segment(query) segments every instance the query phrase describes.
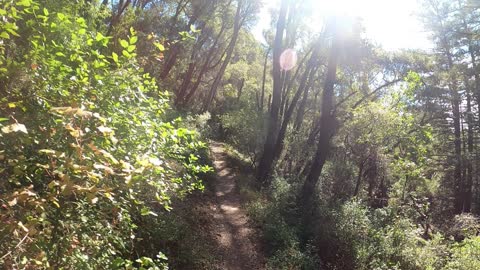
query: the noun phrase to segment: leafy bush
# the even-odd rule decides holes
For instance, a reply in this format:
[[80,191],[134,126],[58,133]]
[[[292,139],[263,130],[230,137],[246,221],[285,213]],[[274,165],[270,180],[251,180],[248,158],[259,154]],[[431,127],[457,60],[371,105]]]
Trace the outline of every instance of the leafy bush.
[[259,156],[259,151],[262,146],[264,138],[264,131],[263,122],[264,124],[263,114],[252,108],[247,107],[228,112],[220,117],[220,121],[224,130],[224,136],[228,142],[235,146],[239,151],[249,156],[252,163],[255,165]]
[[168,95],[158,90],[155,81],[140,70],[135,60],[135,52],[137,37],[133,28],[125,39],[119,39],[117,48],[109,37],[104,36],[94,28],[95,23],[86,21],[84,17],[77,16],[70,6],[60,6],[58,12],[50,12],[40,4],[30,0],[23,0],[15,4],[23,12],[15,14],[11,1],[0,5],[11,11],[4,20],[15,22],[15,32],[23,36],[4,45],[10,52],[5,59],[1,59],[0,80],[10,87],[1,89],[0,120],[0,174],[4,180],[0,185],[0,219],[3,225],[0,229],[0,263],[8,268],[21,268],[108,269],[141,267],[151,269],[166,268],[165,257],[161,252],[153,259],[134,253],[133,248],[137,242],[136,235],[143,229],[134,223],[142,216],[157,215],[151,207],[161,204],[165,210],[170,209],[171,198],[182,197],[192,191],[203,187],[197,175],[210,169],[198,163],[198,149],[205,147],[194,132],[180,127],[178,121],[168,122],[163,119],[168,107]]
[[459,243],[454,245],[452,249],[453,254],[451,259],[443,269],[454,270],[452,269],[459,270],[463,270],[480,269],[480,236],[475,236],[477,237],[468,238],[463,241]]
[[295,186],[291,185],[284,179],[279,177],[275,177],[269,189],[266,193],[270,194],[268,202],[262,196],[255,201],[249,203],[248,212],[255,222],[261,225],[263,236],[268,248],[270,256],[267,263],[267,269],[317,269],[318,265],[318,258],[314,251],[314,246],[308,245],[302,249],[300,242],[300,229],[295,206]]
[[449,235],[451,235],[456,239],[462,240],[469,237],[473,237],[479,234],[480,230],[480,223],[479,218],[469,213],[465,213],[460,215],[456,215],[453,219],[453,223],[448,225],[450,225],[448,231]]
[[[331,246],[336,248],[336,254],[332,255],[326,263],[329,268],[337,269],[439,269],[444,263],[443,258],[447,249],[443,237],[439,234],[433,235],[432,239],[426,240],[421,237],[422,232],[408,219],[399,217],[395,210],[388,208],[371,210],[358,201],[354,200],[346,203],[337,210],[333,210],[331,222],[321,228],[331,226],[329,231],[324,232],[319,231],[318,236],[319,246]],[[333,235],[336,237],[326,237],[325,234]]]
[[315,254],[313,250],[308,249],[304,252],[301,251],[297,244],[284,249],[280,249],[276,251],[274,255],[268,260],[267,265],[267,269],[276,270],[309,270],[318,269],[318,259]]

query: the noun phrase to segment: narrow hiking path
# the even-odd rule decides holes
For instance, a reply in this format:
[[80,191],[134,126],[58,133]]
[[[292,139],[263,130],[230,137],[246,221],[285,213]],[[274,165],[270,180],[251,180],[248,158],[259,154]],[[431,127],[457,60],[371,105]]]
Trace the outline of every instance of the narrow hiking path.
[[231,270],[264,269],[264,264],[265,260],[260,249],[260,241],[255,230],[251,225],[244,209],[242,209],[241,199],[236,184],[239,178],[234,170],[228,165],[228,157],[222,144],[217,142],[211,142],[210,147],[214,168],[216,172],[215,189],[216,204],[214,207],[214,229],[222,260],[222,264],[221,269]]

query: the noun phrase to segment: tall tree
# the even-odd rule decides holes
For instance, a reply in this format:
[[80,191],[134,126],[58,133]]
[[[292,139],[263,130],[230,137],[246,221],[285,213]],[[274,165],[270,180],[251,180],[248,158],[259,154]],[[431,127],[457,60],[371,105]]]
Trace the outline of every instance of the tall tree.
[[309,172],[302,187],[300,198],[300,203],[303,208],[304,216],[310,215],[312,201],[316,186],[330,149],[330,141],[335,131],[336,126],[334,112],[333,113],[334,105],[334,88],[336,80],[336,76],[340,50],[340,42],[338,24],[337,18],[332,18],[328,23],[328,33],[330,33],[332,39],[328,61],[322,96],[322,100],[320,122],[321,129],[313,161]]
[[444,74],[445,80],[441,83],[447,88],[449,93],[448,102],[450,103],[452,123],[454,152],[453,155],[453,180],[454,202],[454,212],[459,213],[464,212],[465,194],[465,187],[463,170],[464,164],[462,154],[462,136],[461,131],[462,127],[460,105],[462,101],[459,91],[459,86],[457,70],[457,64],[455,60],[454,29],[452,23],[452,15],[454,11],[453,2],[430,0],[425,2],[427,9],[427,14],[425,15],[427,27],[433,32],[433,36],[439,56],[438,60],[439,72]]
[[275,146],[279,125],[279,116],[281,100],[281,96],[283,85],[282,76],[282,72],[280,64],[280,56],[283,50],[283,39],[286,23],[287,13],[289,4],[289,0],[282,0],[278,19],[276,27],[276,31],[273,49],[273,85],[272,98],[270,106],[268,121],[267,133],[264,145],[263,153],[258,166],[257,173],[257,179],[263,184],[265,184],[271,170],[271,168],[274,158]]

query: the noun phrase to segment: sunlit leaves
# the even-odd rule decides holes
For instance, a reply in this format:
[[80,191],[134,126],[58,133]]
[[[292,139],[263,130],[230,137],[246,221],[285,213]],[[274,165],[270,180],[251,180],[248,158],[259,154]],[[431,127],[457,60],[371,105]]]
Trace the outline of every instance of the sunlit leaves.
[[165,48],[161,43],[155,42],[153,43],[156,48],[160,51],[162,52],[166,49]]
[[53,107],[55,108],[51,108],[51,112],[57,114],[71,116],[76,116],[80,117],[89,118],[93,116],[93,113],[88,111],[86,111],[80,108],[64,107]]
[[[14,246],[22,240],[17,221],[36,235],[22,244],[21,248],[11,254],[11,258],[24,258],[31,263],[35,257],[45,269],[53,254],[61,254],[63,266],[110,267],[114,257],[126,250],[129,240],[135,238],[133,216],[156,216],[151,207],[154,202],[169,211],[172,197],[181,197],[197,188],[202,188],[198,178],[198,172],[210,170],[207,166],[200,165],[196,152],[202,145],[194,133],[180,127],[180,121],[166,122],[164,114],[168,108],[168,96],[157,89],[157,83],[147,74],[142,73],[136,60],[138,38],[133,28],[128,36],[116,43],[100,29],[95,29],[89,17],[80,17],[69,9],[47,9],[39,6],[28,22],[17,23],[26,29],[18,30],[17,24],[0,25],[0,32],[11,38],[16,34],[32,33],[28,42],[19,43],[21,54],[16,56],[24,62],[15,63],[22,68],[22,84],[12,83],[3,107],[8,112],[1,117],[0,170],[9,188],[0,197],[12,218],[12,224],[6,226],[10,233],[6,240]],[[62,240],[54,243],[55,247],[47,248],[42,258],[26,251],[42,245],[46,239],[52,242],[53,226],[61,226],[62,230],[55,232]],[[80,264],[77,258],[90,256]],[[2,7],[1,13],[10,13]],[[127,265],[127,260],[122,260],[123,265]]]
[[126,40],[122,39],[119,40],[121,46],[124,48],[128,48],[129,44]]
[[96,41],[100,41],[104,39],[105,38],[101,32],[97,32],[96,37]]
[[141,215],[145,216],[148,215],[158,216],[157,214],[153,212],[147,207],[142,207],[141,211]]
[[131,38],[130,36],[129,43],[133,45],[134,43],[135,45],[138,39],[138,37],[136,36],[132,36]]
[[6,134],[13,132],[21,132],[27,134],[28,134],[27,130],[25,126],[25,125],[17,123],[13,123],[15,124],[8,125],[1,128],[1,131]]
[[118,63],[119,60],[118,55],[117,53],[113,52],[112,53],[112,58],[116,64],[117,63]]
[[66,19],[66,18],[65,14],[61,13],[57,13],[57,16],[60,21],[62,21]]
[[130,45],[127,47],[127,51],[130,53],[131,53],[135,50],[136,46],[134,45]]

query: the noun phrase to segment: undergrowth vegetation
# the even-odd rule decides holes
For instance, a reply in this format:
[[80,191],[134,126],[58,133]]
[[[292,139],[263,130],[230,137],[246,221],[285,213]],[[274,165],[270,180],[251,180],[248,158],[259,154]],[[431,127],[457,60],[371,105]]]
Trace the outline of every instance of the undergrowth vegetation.
[[[2,1],[2,14],[9,24],[3,25],[4,41],[0,46],[2,52],[1,67],[0,148],[1,202],[0,219],[3,225],[0,229],[0,264],[9,269],[42,268],[47,269],[114,269],[123,268],[162,269],[167,267],[167,258],[158,247],[143,244],[168,236],[182,238],[161,230],[173,225],[158,224],[171,208],[173,199],[182,198],[195,189],[204,189],[198,175],[208,172],[211,168],[199,162],[201,150],[207,146],[198,139],[197,133],[184,128],[180,120],[168,120],[164,116],[169,109],[168,94],[158,89],[154,79],[142,71],[135,59],[138,36],[132,27],[124,38],[114,40],[96,29],[95,21],[102,19],[102,10],[89,5],[55,5],[51,2],[24,1]],[[89,16],[78,16],[85,12]],[[93,17],[89,22],[84,18]]]
[[[427,239],[423,238],[423,229],[417,225],[409,218],[402,216],[402,209],[394,206],[378,209],[373,209],[366,206],[359,200],[351,200],[342,204],[329,205],[319,201],[315,216],[315,225],[311,228],[307,228],[313,240],[304,242],[306,231],[301,228],[298,211],[295,207],[295,187],[286,180],[276,177],[268,191],[248,197],[248,214],[261,229],[266,246],[268,257],[267,269],[414,269],[476,269],[480,261],[478,255],[480,238],[474,233],[467,233],[467,228],[463,229],[465,239],[457,243],[452,236],[436,232]],[[254,192],[250,190],[243,193]]]

